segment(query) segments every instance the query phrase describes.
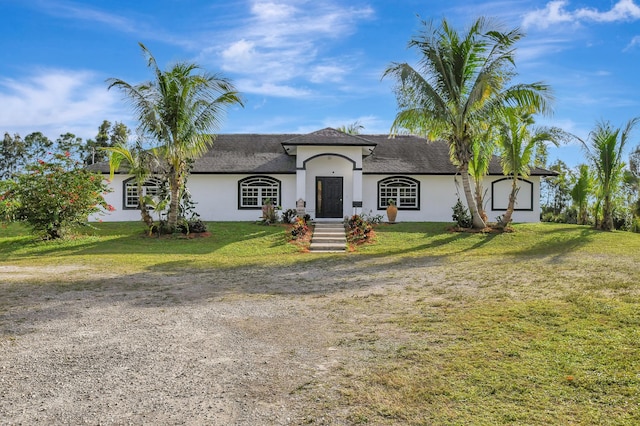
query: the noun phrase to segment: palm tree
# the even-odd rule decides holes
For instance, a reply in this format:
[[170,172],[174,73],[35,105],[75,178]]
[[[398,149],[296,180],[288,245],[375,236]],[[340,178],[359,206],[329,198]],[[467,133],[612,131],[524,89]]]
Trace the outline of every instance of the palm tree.
[[574,202],[578,209],[577,222],[580,226],[588,223],[588,205],[589,197],[592,192],[592,178],[590,174],[589,166],[585,164],[581,164],[578,169],[578,175],[574,185],[571,191],[571,195]]
[[109,152],[110,179],[113,179],[115,171],[119,170],[122,164],[129,174],[132,174],[136,185],[138,197],[138,202],[143,222],[147,225],[150,230],[153,226],[153,219],[150,213],[143,191],[144,184],[151,175],[153,171],[159,167],[157,153],[153,150],[144,150],[139,142],[132,148],[121,142],[112,147],[104,147],[100,149]]
[[496,142],[493,126],[489,126],[472,146],[472,155],[469,164],[469,173],[473,179],[475,186],[474,190],[476,206],[480,216],[485,223],[487,220],[487,216],[484,207],[484,203],[485,191],[483,185],[483,178],[487,175],[490,163],[496,149]]
[[500,151],[501,163],[504,174],[512,179],[512,186],[508,201],[507,210],[500,220],[499,226],[504,227],[510,223],[518,193],[518,179],[529,177],[530,169],[537,146],[542,143],[549,142],[558,145],[559,141],[568,136],[558,128],[539,128],[532,131],[530,127],[534,122],[533,117],[525,110],[521,108],[505,108],[501,114],[502,120],[498,134],[498,146]]
[[141,43],[139,44],[154,75],[154,80],[136,85],[132,85],[120,79],[108,79],[109,89],[116,87],[123,91],[135,110],[141,133],[149,136],[158,142],[160,154],[168,166],[168,181],[170,193],[170,202],[167,223],[169,229],[175,230],[177,226],[179,205],[188,169],[188,162],[203,155],[213,142],[213,134],[219,129],[223,114],[229,105],[238,104],[243,106],[242,100],[231,82],[222,76],[199,71],[201,67],[192,63],[177,63],[164,72],[159,68],[155,59],[148,49]]
[[340,131],[347,134],[354,135],[358,135],[364,128],[364,127],[359,121],[355,121],[347,126],[343,125],[337,128],[336,130]]
[[452,161],[461,174],[466,201],[473,218],[473,226],[478,229],[485,226],[472,195],[469,173],[469,165],[478,135],[495,114],[507,105],[527,106],[538,112],[549,112],[550,88],[542,83],[508,85],[513,74],[515,43],[524,36],[517,28],[503,33],[496,24],[484,18],[478,18],[465,34],[458,34],[445,19],[438,28],[431,22],[423,22],[424,31],[409,42],[409,48],[416,47],[422,56],[417,70],[406,63],[391,63],[382,77],[393,76],[397,82],[396,94],[399,109],[391,128],[392,133],[405,130],[432,140],[440,138],[448,142]]
[[594,168],[596,180],[598,184],[599,196],[602,203],[602,220],[600,224],[600,229],[610,231],[614,229],[613,220],[613,199],[619,187],[623,174],[624,163],[622,155],[631,133],[636,124],[640,121],[640,116],[628,121],[624,129],[614,128],[606,121],[598,122],[594,130],[590,132],[590,144],[582,141],[585,150]]

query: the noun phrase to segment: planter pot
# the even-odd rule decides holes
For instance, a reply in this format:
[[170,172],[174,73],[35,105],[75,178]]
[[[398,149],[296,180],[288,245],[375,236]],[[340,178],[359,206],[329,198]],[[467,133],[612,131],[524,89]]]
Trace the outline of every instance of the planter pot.
[[396,206],[394,205],[389,205],[386,210],[387,215],[389,224],[390,223],[395,223],[398,211]]

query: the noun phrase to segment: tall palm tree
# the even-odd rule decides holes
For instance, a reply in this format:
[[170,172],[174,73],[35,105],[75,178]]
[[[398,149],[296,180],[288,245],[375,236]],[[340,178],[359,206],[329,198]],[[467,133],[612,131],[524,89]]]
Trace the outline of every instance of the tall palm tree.
[[508,207],[500,221],[500,226],[504,227],[510,223],[518,193],[518,180],[529,176],[531,164],[538,144],[548,142],[558,145],[561,139],[565,138],[567,134],[556,128],[547,128],[529,129],[534,122],[533,117],[523,108],[505,108],[501,114],[502,120],[498,134],[498,146],[500,151],[501,163],[504,174],[512,179],[512,186],[508,200]]
[[628,121],[624,129],[614,128],[606,121],[598,122],[594,130],[590,131],[590,143],[583,142],[583,146],[595,170],[595,178],[598,184],[599,194],[602,205],[602,220],[600,224],[600,229],[610,231],[614,229],[613,218],[613,199],[619,187],[623,174],[623,152],[632,131],[639,121],[640,116]]
[[104,147],[100,149],[109,152],[110,179],[113,179],[114,174],[122,165],[130,175],[132,174],[136,185],[138,197],[138,202],[143,222],[147,225],[150,230],[153,225],[153,219],[149,211],[143,191],[144,184],[151,175],[153,171],[159,167],[157,153],[153,150],[144,150],[139,142],[132,148],[121,142],[112,147]]
[[578,209],[577,222],[580,226],[588,223],[588,205],[589,197],[592,192],[592,178],[590,174],[589,166],[585,164],[581,164],[578,169],[578,174],[573,187],[571,190],[571,195],[574,202]]
[[417,48],[422,56],[417,70],[406,63],[392,63],[385,71],[383,77],[392,76],[397,82],[396,95],[399,109],[391,128],[392,133],[404,130],[426,137],[430,140],[441,138],[448,142],[452,161],[461,174],[466,201],[473,218],[473,226],[478,229],[485,226],[472,195],[469,172],[469,164],[477,136],[496,112],[507,105],[518,105],[531,107],[537,112],[549,112],[550,88],[542,83],[508,85],[513,75],[515,43],[524,36],[517,28],[504,32],[490,20],[478,18],[464,34],[458,34],[444,18],[440,26],[436,26],[431,22],[423,22],[424,30],[409,42],[409,48]]
[[159,68],[155,59],[148,49],[141,43],[139,44],[154,75],[154,80],[135,85],[130,84],[120,79],[108,79],[109,89],[115,87],[122,90],[132,105],[137,116],[140,131],[158,143],[161,156],[168,164],[168,181],[170,193],[170,202],[167,223],[168,227],[173,230],[177,227],[179,204],[188,172],[188,162],[203,155],[213,142],[213,134],[219,129],[223,115],[229,105],[238,104],[242,106],[242,100],[230,80],[221,76],[200,71],[200,67],[193,63],[177,63],[165,71]]

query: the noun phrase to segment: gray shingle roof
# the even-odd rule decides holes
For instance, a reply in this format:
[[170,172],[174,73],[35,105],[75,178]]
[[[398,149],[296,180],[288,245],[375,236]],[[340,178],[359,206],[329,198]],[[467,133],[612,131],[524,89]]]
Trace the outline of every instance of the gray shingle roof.
[[[217,136],[211,149],[202,157],[195,161],[192,173],[203,174],[269,174],[296,173],[295,157],[287,154],[283,146],[313,145],[328,146],[368,146],[375,147],[373,154],[366,157],[363,161],[363,174],[415,174],[452,175],[457,173],[456,167],[450,162],[448,145],[442,141],[428,142],[424,139],[414,136],[398,136],[391,138],[386,135],[348,135],[332,129],[324,129],[307,135],[289,134],[222,134]],[[495,156],[490,165],[489,175],[503,175],[499,160]],[[108,163],[99,163],[89,167],[104,174],[109,172]],[[530,175],[554,175],[554,172],[538,168],[533,168]]]

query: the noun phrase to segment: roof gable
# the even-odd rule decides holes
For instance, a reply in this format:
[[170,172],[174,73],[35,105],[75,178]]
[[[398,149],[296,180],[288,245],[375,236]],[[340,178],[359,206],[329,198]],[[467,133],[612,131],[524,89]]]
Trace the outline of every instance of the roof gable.
[[303,135],[298,135],[282,142],[282,146],[298,146],[302,145],[313,146],[374,146],[377,144],[365,138],[367,136],[355,135],[342,132],[332,128],[326,128],[318,131]]

